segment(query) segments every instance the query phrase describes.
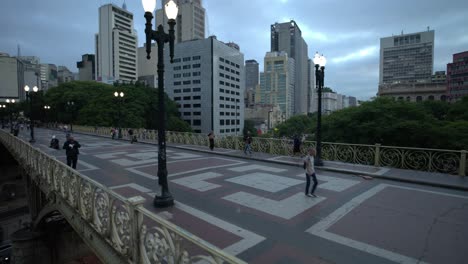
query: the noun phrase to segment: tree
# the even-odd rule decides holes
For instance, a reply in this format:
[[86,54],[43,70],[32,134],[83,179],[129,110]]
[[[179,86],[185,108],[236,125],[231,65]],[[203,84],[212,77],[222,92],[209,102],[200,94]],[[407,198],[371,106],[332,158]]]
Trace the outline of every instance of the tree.
[[257,128],[256,130],[254,121],[250,120],[245,120],[244,122],[243,135],[246,135],[249,131],[252,136],[258,135],[257,134]]

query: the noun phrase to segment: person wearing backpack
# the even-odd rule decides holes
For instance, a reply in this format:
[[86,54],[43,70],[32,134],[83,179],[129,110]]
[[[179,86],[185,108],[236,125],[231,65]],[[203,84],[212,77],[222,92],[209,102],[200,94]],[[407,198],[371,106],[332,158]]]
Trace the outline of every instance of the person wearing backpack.
[[[317,197],[314,192],[318,184],[318,183],[316,175],[314,168],[314,160],[316,153],[315,149],[313,148],[309,148],[306,156],[303,161],[303,167],[306,171],[306,184],[305,195],[311,197]],[[313,182],[313,186],[311,191],[309,192],[310,183],[310,179],[312,176]]]
[[79,149],[81,146],[78,142],[74,140],[74,137],[70,135],[67,139],[62,148],[66,150],[67,164],[67,165],[73,167],[71,168],[76,169],[77,162],[79,153]]

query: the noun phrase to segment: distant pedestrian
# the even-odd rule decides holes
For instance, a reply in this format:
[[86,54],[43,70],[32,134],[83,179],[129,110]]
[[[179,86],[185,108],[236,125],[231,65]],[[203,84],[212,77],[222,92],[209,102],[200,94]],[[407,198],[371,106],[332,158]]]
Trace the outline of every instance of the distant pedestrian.
[[130,143],[133,144],[135,142],[137,142],[137,139],[136,135],[134,135],[133,129],[129,129],[128,132],[128,134],[130,139]]
[[75,141],[73,136],[70,135],[67,139],[62,148],[66,150],[67,164],[67,165],[73,167],[71,168],[76,169],[77,162],[79,153],[79,148],[82,146],[78,143],[80,142]]
[[112,138],[113,139],[115,139],[116,133],[116,129],[115,128],[111,128],[111,132],[110,130]]
[[[311,197],[317,197],[314,193],[318,184],[317,178],[316,175],[314,168],[314,160],[316,153],[315,149],[313,148],[309,148],[306,156],[303,161],[304,162],[303,167],[306,171],[306,184],[305,195]],[[309,192],[310,183],[310,179],[312,176],[313,182],[313,186],[311,191]]]
[[215,136],[213,131],[211,131],[208,135],[209,142],[209,146],[210,150],[212,150],[213,152],[214,146],[214,140]]
[[245,155],[248,155],[248,153],[251,157],[252,153],[251,145],[252,141],[252,137],[250,131],[247,131],[247,133],[244,137],[244,141],[245,145],[244,150]]
[[300,136],[295,135],[293,141],[293,156],[297,155],[296,154],[297,152],[300,156],[301,150],[301,141],[299,137]]

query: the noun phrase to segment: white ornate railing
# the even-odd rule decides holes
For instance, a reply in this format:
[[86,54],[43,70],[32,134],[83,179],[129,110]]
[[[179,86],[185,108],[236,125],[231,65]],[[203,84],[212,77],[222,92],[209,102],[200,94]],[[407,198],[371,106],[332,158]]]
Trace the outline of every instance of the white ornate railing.
[[[468,172],[467,163],[467,150],[457,151],[453,150],[416,148],[375,145],[351,144],[322,142],[322,158],[325,160],[346,162],[356,164],[398,168],[434,172],[438,172],[466,176]],[[253,151],[273,154],[278,155],[292,155],[292,141],[280,139],[254,137],[252,144]],[[208,141],[207,136],[203,134],[176,132],[172,132],[168,131],[166,135],[167,142],[172,143],[199,145],[208,146]],[[241,136],[229,136],[221,137],[217,136],[215,142],[216,146],[231,149],[241,149],[245,146]],[[157,131],[141,129],[133,129],[139,140],[153,141],[157,141]],[[110,136],[110,128],[95,128],[79,126],[74,126],[75,130],[83,132],[92,133],[105,136]],[[305,141],[302,148],[304,154],[308,146],[315,147],[316,141]],[[127,129],[122,129],[125,138],[127,135]]]
[[99,183],[77,172],[55,158],[33,147],[28,143],[1,130],[0,131],[0,141],[28,172],[36,176],[32,178],[48,198],[53,193],[74,210],[74,214],[90,224],[95,231],[128,263],[154,264],[159,263],[193,263],[201,261],[205,263],[246,263],[241,260],[232,256],[149,211],[142,206],[145,201],[144,197],[138,196],[126,199]]

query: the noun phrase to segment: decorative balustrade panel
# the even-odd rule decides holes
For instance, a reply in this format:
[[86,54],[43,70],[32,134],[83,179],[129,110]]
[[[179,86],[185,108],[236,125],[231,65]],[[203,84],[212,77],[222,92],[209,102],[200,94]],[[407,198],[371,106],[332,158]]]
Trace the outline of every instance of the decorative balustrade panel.
[[[105,241],[129,263],[202,263],[241,263],[245,262],[224,252],[199,238],[159,217],[141,206],[146,200],[141,197],[123,198],[102,185],[72,169],[63,163],[33,147],[29,143],[0,130],[0,141],[21,164],[32,177],[37,184],[41,183],[41,188],[47,196],[51,191],[70,207],[74,209],[77,215],[90,224],[101,237]],[[189,134],[182,135],[178,133],[173,135],[179,140],[187,139],[202,140],[198,137],[193,137]],[[86,129],[75,127],[82,131]],[[97,129],[95,131],[108,131]]]

